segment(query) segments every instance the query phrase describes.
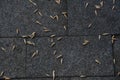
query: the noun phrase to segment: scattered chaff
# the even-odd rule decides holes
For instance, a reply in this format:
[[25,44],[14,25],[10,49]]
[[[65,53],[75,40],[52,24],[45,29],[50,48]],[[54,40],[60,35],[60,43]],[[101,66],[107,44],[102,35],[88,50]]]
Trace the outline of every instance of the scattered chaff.
[[49,37],[53,38],[57,35],[54,34]]
[[43,24],[39,21],[37,20],[34,22],[40,25]]
[[5,52],[6,52],[6,49],[3,47],[1,47],[1,50]]
[[95,12],[96,17],[98,14],[96,9]]
[[59,55],[55,58],[59,59],[63,57],[62,55]]
[[29,0],[29,2],[36,6],[37,6],[37,4],[31,0]]
[[32,34],[31,35],[27,35],[32,39],[35,37],[36,33],[37,32],[32,32]]
[[88,2],[85,4],[85,8],[87,8],[89,4]]
[[16,33],[19,34],[19,29],[16,29]]
[[2,77],[6,79],[4,80],[11,80],[9,77],[5,76]]
[[40,16],[43,16],[41,12],[39,10],[38,13]]
[[114,65],[116,62],[116,60],[114,58],[113,61]]
[[52,42],[50,46],[50,47],[54,47],[56,43],[54,42]]
[[28,38],[30,36],[26,35],[21,36],[24,38]]
[[63,59],[62,57],[60,61],[61,63],[62,65],[63,63]]
[[100,40],[101,39],[101,35],[98,35],[98,39]]
[[62,13],[66,19],[68,17],[67,14],[67,12],[62,12]]
[[95,5],[96,10],[97,9],[100,9],[101,7],[101,5]]
[[116,0],[113,0],[113,4],[115,4]]
[[86,78],[88,76],[84,75],[80,75],[80,78]]
[[97,64],[101,64],[101,62],[99,60],[95,59],[95,61]]
[[101,35],[105,36],[109,35],[109,33],[104,33]]
[[13,45],[12,47],[12,51],[14,51],[16,47],[16,45]]
[[55,70],[53,70],[53,80],[55,80],[55,75],[56,77],[55,73]]
[[83,45],[84,46],[90,43],[88,40],[84,40]]
[[0,77],[4,76],[4,72],[3,70],[0,74]]
[[61,0],[56,0],[54,1],[58,4],[60,4]]
[[23,39],[24,43],[27,44],[27,43],[26,39]]
[[59,37],[58,36],[57,41],[59,41],[64,37]]
[[55,49],[53,53],[55,56],[57,52]]
[[34,53],[33,51],[32,58],[36,56],[38,54],[38,50],[37,49]]
[[116,39],[114,34],[112,37],[112,42],[113,44]]
[[92,25],[92,24],[91,22],[88,26],[89,29]]
[[67,28],[64,24],[64,28],[66,32]]
[[30,41],[26,41],[26,44],[35,46],[35,43]]
[[50,32],[51,30],[46,27],[43,27],[43,31],[46,32]]
[[56,19],[58,21],[59,18],[58,15],[52,16],[50,15],[51,20],[52,19]]

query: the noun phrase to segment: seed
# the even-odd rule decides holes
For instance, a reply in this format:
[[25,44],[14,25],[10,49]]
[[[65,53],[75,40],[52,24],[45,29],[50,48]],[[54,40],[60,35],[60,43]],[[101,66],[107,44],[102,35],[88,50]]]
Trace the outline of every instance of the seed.
[[60,0],[56,0],[54,1],[58,4],[60,4]]
[[116,39],[114,35],[112,37],[112,42],[113,44]]
[[101,35],[99,35],[98,37],[99,41],[101,39]]
[[13,45],[12,47],[12,51],[14,51],[16,47],[16,45]]
[[61,58],[61,64],[63,64],[63,58]]
[[11,80],[9,77],[5,76],[2,77],[6,79],[4,80]]
[[115,4],[115,1],[117,0],[113,0],[113,4]]
[[114,65],[116,62],[116,60],[114,58],[113,61]]
[[31,0],[28,1],[30,2],[34,5],[36,6],[37,4]]
[[54,42],[53,38],[50,38],[50,42]]
[[22,37],[24,38],[28,38],[28,35],[23,35]]
[[95,62],[99,64],[101,64],[101,62],[99,60],[95,59]]
[[54,33],[53,35],[49,36],[52,38],[56,36]]
[[62,55],[58,55],[56,58],[58,59],[64,57]]
[[112,9],[113,11],[115,8],[115,6],[113,6]]
[[0,74],[0,76],[3,76],[4,74],[3,70]]
[[91,43],[87,40],[84,40],[83,45],[84,46],[88,44],[89,43]]
[[35,43],[30,41],[26,41],[26,44],[35,46]]
[[87,76],[85,75],[80,75],[81,78],[85,78]]
[[38,14],[41,16],[43,16],[41,12],[39,10]]
[[23,39],[24,43],[26,44],[27,43],[26,39]]
[[50,32],[51,30],[46,27],[43,27],[44,32]]
[[53,70],[53,80],[55,80],[55,70]]
[[96,17],[98,14],[96,9],[95,12]]
[[109,35],[109,33],[104,33],[101,35],[105,36]]
[[31,39],[35,37],[36,32],[34,32],[30,35],[28,35]]
[[64,28],[66,32],[67,28],[64,24]]
[[85,4],[85,8],[87,8],[89,4],[88,2]]
[[45,74],[47,76],[51,76],[49,74]]
[[97,9],[100,9],[102,7],[99,5],[95,5],[96,10]]
[[57,41],[59,41],[63,38],[61,37],[59,37],[58,36]]
[[55,49],[53,53],[55,56],[57,52]]
[[5,53],[6,51],[6,49],[2,47],[1,48]]
[[37,49],[34,53],[33,51],[32,58],[36,56],[38,54],[38,50]]
[[120,76],[120,72],[118,72],[117,75]]
[[37,19],[36,22],[37,24],[41,25],[41,24]]
[[101,7],[103,7],[104,2],[102,0],[100,3]]
[[66,19],[67,17],[67,12],[62,12],[62,14],[63,14]]
[[91,22],[88,26],[89,29],[92,25],[92,24]]
[[38,9],[36,9],[35,8],[34,13],[37,13],[38,11]]
[[19,29],[16,29],[16,33],[19,34]]
[[58,21],[58,17],[59,19],[58,15],[52,16],[50,14],[50,18],[55,19]]
[[55,46],[56,43],[54,42],[52,42],[51,47]]

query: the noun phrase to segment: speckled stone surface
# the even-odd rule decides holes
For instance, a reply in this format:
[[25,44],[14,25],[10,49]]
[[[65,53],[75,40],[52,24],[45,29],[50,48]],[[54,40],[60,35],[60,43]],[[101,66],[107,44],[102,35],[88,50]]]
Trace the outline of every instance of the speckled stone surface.
[[[0,59],[0,72],[4,72],[4,75],[10,77],[25,77],[25,54],[26,56],[25,49],[26,49],[22,39],[10,38],[0,38],[0,56],[1,54]],[[13,48],[14,44],[15,46],[17,47]]]
[[[113,4],[113,0],[107,0],[103,1],[103,5],[100,9],[96,9],[95,6],[96,5],[98,5],[99,6],[101,1],[99,0],[68,0],[68,21],[69,35],[96,35],[104,33],[117,34],[119,34],[120,32],[120,28],[119,24],[120,26],[119,20],[120,22],[120,15],[119,11],[120,7],[120,1],[118,0],[116,0],[115,4]],[[112,7],[115,6],[114,10],[112,10]],[[96,15],[97,13],[97,17]]]

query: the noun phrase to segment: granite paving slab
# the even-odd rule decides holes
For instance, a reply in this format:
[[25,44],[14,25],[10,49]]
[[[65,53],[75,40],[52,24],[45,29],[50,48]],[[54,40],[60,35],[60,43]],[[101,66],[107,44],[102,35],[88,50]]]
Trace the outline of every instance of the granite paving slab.
[[115,3],[113,3],[113,0],[103,0],[105,1],[97,0],[68,0],[68,25],[69,35],[96,35],[105,33],[114,34],[119,34],[120,32],[120,28],[119,24],[120,26],[119,20],[120,22],[120,15],[119,11],[120,7],[120,1],[118,0],[115,1]]
[[[54,60],[56,61],[56,65],[55,63],[54,67],[56,71],[56,74],[59,76],[78,76],[82,75],[93,76],[97,76],[112,75],[114,74],[113,61],[112,55],[111,38],[110,36],[102,36],[100,40],[99,41],[98,36],[82,36],[80,37],[64,37],[63,40],[59,41],[56,42],[56,47],[57,53],[55,57],[59,59]],[[61,59],[63,59],[62,64],[61,63]],[[58,58],[59,56],[62,55],[62,57]]]
[[[53,40],[53,42],[50,42],[50,37],[38,38],[31,40],[37,45],[33,46],[28,45],[27,52],[27,76],[31,76],[35,77],[42,76],[52,76],[53,70],[54,70],[57,76],[78,76],[82,75],[93,76],[97,76],[112,75],[114,74],[113,63],[112,53],[111,38],[110,36],[102,36],[100,40],[99,41],[98,36],[83,36],[79,37],[55,37]],[[38,54],[34,56],[36,57],[31,58],[36,50],[38,50]],[[88,42],[88,43],[86,42],[87,40]],[[52,48],[51,46],[52,44]]]
[[[32,32],[36,32],[37,36],[47,36],[53,34],[60,35],[64,35],[66,34],[66,30],[65,30],[64,26],[67,26],[67,18],[62,14],[66,14],[67,8],[66,0],[61,0],[61,2],[62,3],[58,4],[53,0],[33,0],[31,3],[30,0],[13,0],[12,2],[9,0],[2,0],[4,1],[0,1],[0,34],[3,37],[13,37],[25,35],[31,34]],[[19,34],[16,33],[16,30],[20,31],[19,32]]]
[[23,39],[9,38],[0,38],[0,56],[1,54],[0,59],[0,73],[2,73],[6,76],[11,77],[25,77],[25,57],[26,53],[25,50],[26,48],[23,42]]

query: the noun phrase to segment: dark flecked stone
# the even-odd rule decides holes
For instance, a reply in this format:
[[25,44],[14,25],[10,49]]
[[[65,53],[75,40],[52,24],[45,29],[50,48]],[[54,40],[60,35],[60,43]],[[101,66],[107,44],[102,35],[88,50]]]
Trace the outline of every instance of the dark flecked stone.
[[[112,10],[113,5],[112,1],[114,0],[105,0],[103,3],[103,7],[100,9],[96,9],[95,7],[95,5],[99,5],[100,4],[100,0],[68,0],[68,21],[69,35],[95,35],[105,33],[115,34],[120,33],[120,25],[119,27],[120,23],[119,24],[120,20],[120,15],[119,11],[120,7],[120,1],[118,0],[116,0],[115,5],[114,3],[115,8],[116,9]],[[97,11],[97,16],[95,15],[95,10],[98,10]],[[90,28],[88,28],[89,24],[92,24]],[[85,8],[86,3],[88,3],[88,6]]]
[[[53,67],[54,57],[53,53],[54,49],[55,48],[51,48],[50,45],[51,44],[48,37],[45,37],[41,38],[37,38],[30,41],[35,42],[35,46],[32,46],[28,45],[27,48],[27,61],[26,66],[27,64],[26,69],[26,73],[28,77],[39,77],[44,76],[42,77],[46,76],[50,76],[48,75],[52,76]],[[35,50],[38,50],[38,54],[36,56],[32,57],[33,52],[37,51]]]
[[[54,67],[56,71],[56,75],[61,76],[77,76],[84,75],[95,76],[112,75],[114,74],[112,55],[111,42],[111,37],[109,36],[102,36],[100,41],[97,36],[83,36],[81,37],[64,37],[63,40],[59,41],[56,42],[56,48],[57,52],[56,57],[62,54],[63,56],[63,64],[60,63],[60,59],[56,59],[55,62]],[[84,46],[83,45],[84,40],[88,40],[91,42],[88,45]],[[96,63],[95,61],[96,59],[100,61],[101,64]]]
[[120,73],[120,53],[119,55],[120,51],[120,36],[117,36],[116,39],[117,39],[114,44],[114,53],[116,62],[115,67],[116,71],[116,75],[119,71]]
[[[0,72],[1,72],[3,71],[5,76],[12,77],[24,77],[25,75],[25,54],[26,56],[25,49],[26,49],[22,39],[10,38],[1,38],[0,41],[0,56],[1,54],[0,59]],[[11,49],[13,49],[13,45],[14,45],[16,46],[14,50]]]
[[[66,12],[67,7],[66,2],[66,0],[61,0],[61,4],[57,4],[54,0],[36,0],[32,2],[34,2],[38,5],[36,6],[35,6],[27,0],[13,0],[12,2],[9,0],[3,0],[5,1],[0,1],[0,33],[2,37],[14,36],[18,36],[31,34],[32,32],[36,32],[37,34],[37,36],[47,36],[51,34],[62,35],[66,34],[65,33],[65,31],[63,27],[67,23],[67,19],[63,16],[62,12]],[[54,20],[50,18],[50,14],[52,16],[58,15],[59,16],[59,20],[57,21],[55,18]],[[45,27],[51,30],[51,32],[44,32],[43,29]],[[37,9],[41,12],[43,16],[40,16],[37,11],[35,14],[34,11]],[[43,24],[41,25],[34,23],[38,20],[41,23]],[[16,33],[16,29],[19,29],[20,33],[17,35]]]

